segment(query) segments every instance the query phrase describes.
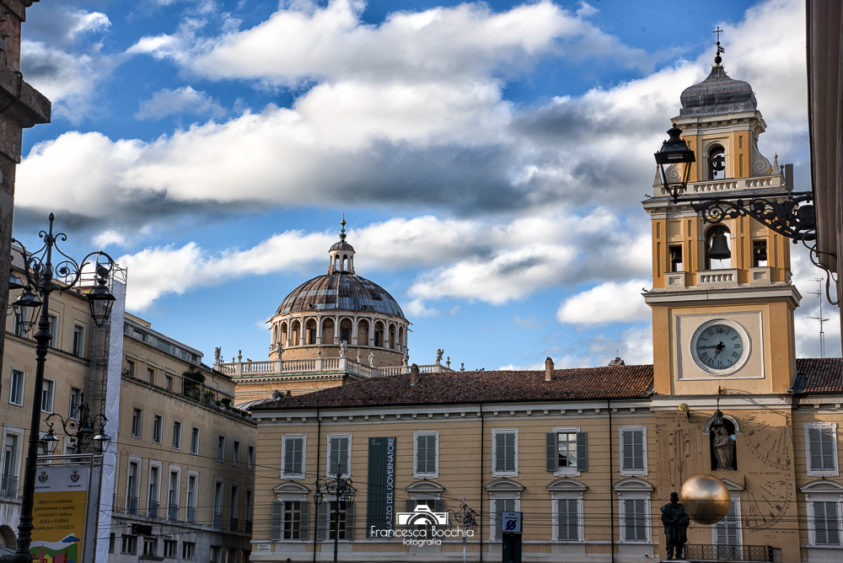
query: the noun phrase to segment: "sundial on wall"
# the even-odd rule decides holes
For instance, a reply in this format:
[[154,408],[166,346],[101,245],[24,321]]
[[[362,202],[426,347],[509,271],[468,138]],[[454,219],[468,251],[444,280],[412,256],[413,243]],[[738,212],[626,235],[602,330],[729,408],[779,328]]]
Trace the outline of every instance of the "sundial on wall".
[[788,511],[790,505],[793,501],[793,483],[787,479],[779,478],[768,479],[761,475],[750,476],[750,481],[744,494],[744,500],[741,504],[741,509],[743,513],[743,526],[748,529],[766,529],[770,528],[780,521]]
[[758,424],[756,416],[749,416],[741,426],[742,436],[749,451],[764,464],[772,469],[785,470],[791,470],[793,461],[792,442],[792,435],[789,415],[775,413],[781,418],[781,423],[775,427],[767,424]]

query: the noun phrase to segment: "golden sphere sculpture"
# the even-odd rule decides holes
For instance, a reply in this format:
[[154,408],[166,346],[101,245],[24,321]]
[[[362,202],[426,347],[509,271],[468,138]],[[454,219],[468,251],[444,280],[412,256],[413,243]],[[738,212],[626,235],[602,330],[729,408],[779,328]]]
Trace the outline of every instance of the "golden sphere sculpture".
[[683,483],[679,493],[680,502],[685,506],[691,520],[698,523],[709,525],[717,523],[729,512],[731,499],[729,491],[721,480],[709,474],[698,474],[689,478]]

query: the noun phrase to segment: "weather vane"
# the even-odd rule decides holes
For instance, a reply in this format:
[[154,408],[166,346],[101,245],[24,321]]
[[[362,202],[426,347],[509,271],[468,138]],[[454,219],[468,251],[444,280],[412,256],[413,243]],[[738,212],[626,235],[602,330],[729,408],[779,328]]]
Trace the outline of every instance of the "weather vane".
[[720,35],[724,30],[719,27],[719,24],[714,31],[712,32],[716,34],[716,47],[715,64],[719,66],[722,61],[720,54],[725,52],[725,49],[721,46],[720,39]]

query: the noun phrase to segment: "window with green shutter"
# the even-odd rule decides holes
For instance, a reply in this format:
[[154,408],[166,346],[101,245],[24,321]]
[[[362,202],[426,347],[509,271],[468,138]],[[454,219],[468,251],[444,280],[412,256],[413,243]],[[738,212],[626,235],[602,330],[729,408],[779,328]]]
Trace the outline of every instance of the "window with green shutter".
[[546,434],[546,471],[558,474],[573,474],[588,471],[588,444],[587,433],[580,432],[576,429],[556,429],[555,431]]
[[513,476],[517,475],[517,430],[493,430],[493,474],[499,476]]
[[806,425],[806,440],[809,475],[838,475],[836,439],[836,425],[828,423]]
[[414,435],[415,446],[414,465],[414,476],[419,477],[433,477],[437,476],[438,470],[437,455],[438,457],[438,432],[416,432]]

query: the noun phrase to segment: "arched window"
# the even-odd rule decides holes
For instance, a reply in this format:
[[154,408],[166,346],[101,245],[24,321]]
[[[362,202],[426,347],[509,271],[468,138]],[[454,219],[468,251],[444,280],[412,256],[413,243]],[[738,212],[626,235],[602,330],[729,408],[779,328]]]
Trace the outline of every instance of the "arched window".
[[300,322],[296,320],[292,324],[291,346],[296,346],[300,345],[301,327]]
[[282,348],[288,346],[288,341],[287,336],[288,328],[287,323],[281,323],[279,332],[278,337],[278,343]]
[[348,319],[343,319],[340,323],[340,342],[344,341],[349,345],[351,344],[352,326],[352,321]]
[[384,327],[382,323],[378,321],[375,325],[374,334],[374,346],[379,347],[383,347],[384,343]]
[[717,180],[725,178],[725,151],[723,147],[719,145],[713,145],[708,152],[708,174],[707,179],[712,180]]
[[731,249],[730,232],[728,228],[723,225],[715,225],[706,232],[705,249],[706,269],[710,270],[731,268]]
[[398,344],[396,340],[396,333],[394,324],[390,324],[388,332],[389,336],[389,347],[392,349],[398,349]]
[[316,345],[317,329],[317,325],[315,319],[309,319],[306,323],[306,335],[305,344],[312,345]]
[[369,346],[369,325],[368,321],[364,320],[360,320],[358,323],[357,344],[359,346]]
[[335,324],[333,319],[324,319],[322,325],[322,337],[321,341],[323,345],[329,345],[334,344],[335,330]]

